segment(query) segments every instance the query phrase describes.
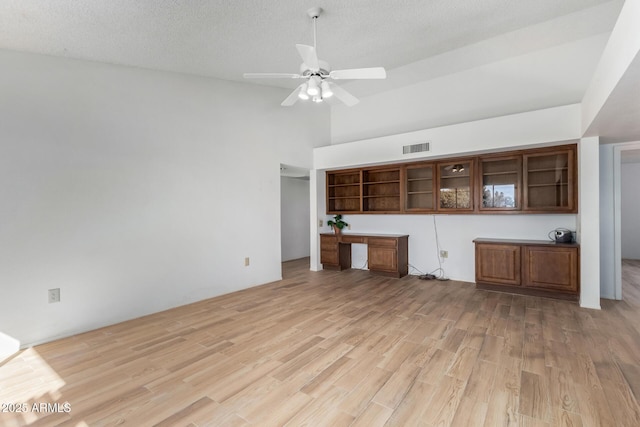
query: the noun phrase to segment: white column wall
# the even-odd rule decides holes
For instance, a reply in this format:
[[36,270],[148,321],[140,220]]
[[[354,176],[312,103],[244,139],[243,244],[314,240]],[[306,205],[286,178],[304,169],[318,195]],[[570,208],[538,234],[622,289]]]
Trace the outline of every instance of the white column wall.
[[578,223],[579,227],[578,240],[581,250],[580,274],[581,280],[581,287],[580,306],[588,308],[600,309],[600,238],[599,173],[599,138],[595,137],[581,139],[578,152],[579,168],[579,210]]

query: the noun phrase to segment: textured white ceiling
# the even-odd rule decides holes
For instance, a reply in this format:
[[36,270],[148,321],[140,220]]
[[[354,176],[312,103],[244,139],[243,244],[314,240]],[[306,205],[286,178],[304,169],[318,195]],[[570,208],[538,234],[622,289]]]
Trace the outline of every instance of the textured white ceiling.
[[[334,69],[380,66],[393,69],[502,34],[573,13],[608,2],[604,0],[407,0],[382,1],[360,0],[134,0],[3,0],[0,4],[0,48],[214,77],[231,80],[242,80],[242,72],[297,72],[300,61],[294,47],[295,43],[313,44],[312,23],[305,11],[312,6],[322,6],[325,10],[318,23],[318,50],[321,58],[330,62]],[[549,33],[539,34],[540,38],[560,36],[570,29],[566,25],[549,28]],[[604,30],[597,21],[592,24],[596,32],[610,30],[613,24],[609,19]],[[271,80],[257,82],[288,87],[292,82]]]

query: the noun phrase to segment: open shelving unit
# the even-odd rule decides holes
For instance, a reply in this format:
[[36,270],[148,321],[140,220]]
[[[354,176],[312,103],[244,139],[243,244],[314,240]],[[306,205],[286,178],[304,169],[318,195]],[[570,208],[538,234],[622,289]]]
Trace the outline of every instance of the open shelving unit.
[[361,171],[349,171],[334,173],[327,176],[327,210],[333,212],[358,212],[362,210],[361,203]]
[[405,174],[405,185],[406,191],[405,210],[410,211],[433,211],[435,207],[434,178],[434,166],[430,164],[427,165],[407,166]]
[[400,212],[400,200],[401,196],[400,183],[400,168],[395,168],[391,169],[385,169],[363,170],[363,211],[380,212]]
[[460,158],[444,159],[333,171],[327,171],[327,214],[392,214],[447,213],[457,214],[472,213],[577,213],[577,145],[572,144],[559,146],[488,154]]
[[570,210],[574,209],[573,177],[570,172],[573,168],[573,157],[569,151],[544,154],[525,154],[523,157],[525,173],[525,207],[531,209],[558,210]]

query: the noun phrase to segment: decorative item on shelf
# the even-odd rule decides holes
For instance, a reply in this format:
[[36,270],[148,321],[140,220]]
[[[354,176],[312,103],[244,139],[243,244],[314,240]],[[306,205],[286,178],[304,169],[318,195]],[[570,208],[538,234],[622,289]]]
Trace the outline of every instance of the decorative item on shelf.
[[334,216],[332,220],[327,221],[327,225],[332,226],[336,235],[341,234],[341,232],[343,228],[348,226],[349,224],[342,220],[342,214],[338,214]]

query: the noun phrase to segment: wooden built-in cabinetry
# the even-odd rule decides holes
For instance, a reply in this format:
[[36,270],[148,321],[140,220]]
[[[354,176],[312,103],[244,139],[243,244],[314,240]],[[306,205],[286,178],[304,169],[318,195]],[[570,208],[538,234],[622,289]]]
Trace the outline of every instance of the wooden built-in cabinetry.
[[363,170],[362,174],[363,178],[363,203],[362,210],[370,212],[391,212],[400,210],[400,196],[401,191],[400,178],[401,170],[397,168],[381,169]]
[[366,234],[349,233],[337,234],[324,233],[320,235],[321,257],[322,268],[341,270],[351,268],[351,244],[367,244],[368,264],[370,272],[399,278],[408,274],[408,235]]
[[435,161],[406,163],[327,172],[327,214],[392,213],[396,214],[431,213],[577,213],[577,187],[576,144],[546,148],[498,153],[462,158],[442,159]]
[[356,213],[362,211],[361,184],[361,176],[362,174],[360,170],[351,170],[353,171],[333,172],[327,174],[327,210],[331,212],[337,212],[348,213],[352,212]]
[[434,186],[435,178],[434,165],[430,164],[420,164],[416,165],[408,165],[404,168],[405,172],[405,179],[404,183],[405,193],[405,212],[419,211],[430,211],[435,209],[435,195]]
[[522,188],[521,184],[522,180],[522,161],[521,156],[500,156],[498,157],[483,157],[479,159],[479,183],[481,187],[481,201],[479,207],[480,211],[490,212],[495,211],[516,210],[522,208]]
[[573,243],[559,244],[549,241],[516,240],[504,239],[479,239],[474,239],[475,247],[476,286],[480,289],[498,290],[533,295],[570,299],[576,299],[578,295],[580,286],[579,273],[579,245]]
[[473,169],[474,159],[470,160],[458,161],[454,160],[449,162],[442,163],[438,163],[438,210],[444,212],[474,211],[474,193],[473,189],[474,179]]
[[525,208],[549,211],[573,211],[576,203],[576,190],[574,184],[575,176],[575,152],[570,149],[523,155],[524,167]]

